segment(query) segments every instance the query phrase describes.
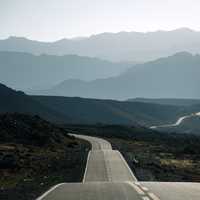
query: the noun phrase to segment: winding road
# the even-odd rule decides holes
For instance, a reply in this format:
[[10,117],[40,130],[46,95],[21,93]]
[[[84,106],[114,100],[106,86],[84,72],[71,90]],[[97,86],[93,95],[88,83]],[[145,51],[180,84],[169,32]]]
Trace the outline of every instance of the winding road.
[[130,169],[128,165],[119,151],[113,150],[110,143],[105,140],[99,138],[87,136],[79,135],[73,135],[79,138],[89,141],[92,145],[92,149],[89,153],[86,167],[84,177],[82,183],[62,183],[57,185],[53,187],[36,200],[200,200],[200,184],[196,183],[170,183],[148,182],[138,182],[136,178]]
[[196,116],[200,116],[200,112],[196,113],[192,113],[192,114],[181,117],[175,122],[177,123],[171,124],[162,125],[156,126],[151,126],[150,129],[165,128],[175,127],[181,125],[185,119],[190,118]]

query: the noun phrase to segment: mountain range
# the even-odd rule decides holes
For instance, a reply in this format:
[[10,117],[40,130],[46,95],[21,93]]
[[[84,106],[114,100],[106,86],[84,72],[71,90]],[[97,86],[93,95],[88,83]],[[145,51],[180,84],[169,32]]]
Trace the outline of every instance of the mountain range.
[[132,65],[131,63],[115,63],[96,58],[92,58],[73,55],[56,56],[52,55],[40,55],[36,56],[32,54],[28,53],[16,52],[0,52],[0,80],[5,84],[21,90],[27,89],[31,88],[40,89],[47,87],[49,88],[55,84],[67,79],[71,79],[92,80],[99,78],[104,78],[112,76],[117,76]]
[[191,106],[200,105],[200,99],[177,99],[169,98],[157,99],[141,98],[135,98],[131,99],[126,100],[132,102],[137,102],[152,103],[164,105],[168,105],[181,106]]
[[42,42],[30,40],[26,38],[20,37],[10,37],[6,39],[0,41],[0,51],[9,51],[26,52],[35,54],[39,55],[40,54],[63,55],[68,54],[75,54],[81,56],[97,57],[103,59],[114,61],[127,61],[144,62],[162,57],[168,56],[181,51],[187,51],[193,53],[200,53],[200,32],[194,31],[190,29],[186,28],[182,28],[171,31],[160,31],[143,33],[139,32],[129,32],[109,33],[105,33],[94,35],[89,37],[74,39],[62,39],[58,41],[52,42]]
[[181,52],[171,56],[162,58],[142,64],[138,64],[130,68],[123,73],[118,76],[91,81],[75,80],[67,80],[60,83],[54,86],[50,89],[45,90],[29,91],[30,94],[48,95],[65,96],[76,96],[89,98],[108,99],[117,99],[122,100],[139,97],[150,98],[194,98],[199,99],[200,97],[199,82],[200,84],[200,55],[193,55],[189,53],[185,52]]

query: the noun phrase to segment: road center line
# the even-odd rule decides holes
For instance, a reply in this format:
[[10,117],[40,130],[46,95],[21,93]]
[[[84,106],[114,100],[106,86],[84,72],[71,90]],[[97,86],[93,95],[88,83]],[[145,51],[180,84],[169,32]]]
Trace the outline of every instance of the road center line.
[[128,182],[136,191],[139,195],[145,195],[144,191],[141,190],[138,186],[131,182]]
[[143,197],[142,196],[143,200],[150,200],[149,197],[145,197],[147,196]]
[[150,190],[146,187],[142,186],[141,185],[142,190],[147,192],[148,191]]
[[160,198],[158,198],[155,194],[151,193],[148,193],[149,196],[154,200],[160,200]]

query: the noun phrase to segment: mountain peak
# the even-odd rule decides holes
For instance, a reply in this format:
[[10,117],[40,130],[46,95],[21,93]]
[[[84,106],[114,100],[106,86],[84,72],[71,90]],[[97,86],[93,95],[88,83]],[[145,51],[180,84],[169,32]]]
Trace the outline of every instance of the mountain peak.
[[178,32],[197,32],[195,30],[185,27],[183,27],[181,28],[176,29],[173,31]]
[[6,39],[8,40],[28,40],[28,39],[24,37],[11,36]]
[[173,55],[173,57],[193,57],[193,54],[186,51],[181,51],[183,52],[178,52]]

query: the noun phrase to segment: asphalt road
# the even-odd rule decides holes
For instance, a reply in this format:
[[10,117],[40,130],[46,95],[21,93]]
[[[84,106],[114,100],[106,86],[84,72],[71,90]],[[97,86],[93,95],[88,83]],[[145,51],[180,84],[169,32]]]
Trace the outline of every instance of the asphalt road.
[[112,148],[111,144],[107,141],[103,139],[95,137],[80,135],[71,134],[74,136],[78,138],[86,140],[90,142],[92,146],[92,151],[99,150],[112,150]]
[[149,190],[151,194],[155,195],[161,200],[200,200],[200,183],[186,183],[168,182],[142,182],[144,183],[140,183]]
[[102,139],[86,136],[81,136],[77,135],[76,137],[82,138],[83,139],[87,139],[92,145],[92,151],[90,151],[86,168],[84,177],[83,182],[97,182],[101,181],[108,182],[106,181],[113,182],[121,182],[128,181],[132,182],[137,181],[136,177],[133,174],[123,157],[119,151],[114,151],[111,146],[110,143]]
[[73,183],[63,184],[56,188],[45,197],[44,196],[43,200],[132,200],[137,199],[135,200],[140,200],[142,199],[141,195],[137,193],[130,183],[119,183],[99,182],[95,182],[93,183]]
[[138,182],[136,178],[130,169],[123,157],[119,151],[112,150],[110,143],[102,139],[94,137],[78,135],[75,136],[89,141],[92,145],[92,149],[89,153],[83,181],[82,183],[62,183],[53,187],[48,191],[36,200],[200,200],[200,184],[196,183],[171,183],[149,182]]

